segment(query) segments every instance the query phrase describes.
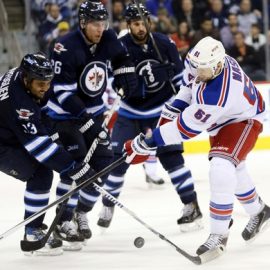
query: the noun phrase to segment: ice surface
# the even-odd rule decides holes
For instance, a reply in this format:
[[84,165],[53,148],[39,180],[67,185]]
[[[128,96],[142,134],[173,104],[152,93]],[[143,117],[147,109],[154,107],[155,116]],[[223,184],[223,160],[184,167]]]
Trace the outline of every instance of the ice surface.
[[[252,244],[248,245],[241,239],[241,233],[249,219],[237,201],[236,203],[233,216],[234,222],[230,235],[226,253],[222,257],[201,266],[194,265],[180,254],[176,250],[147,229],[122,210],[117,208],[110,228],[103,232],[96,224],[101,206],[100,200],[97,204],[89,215],[90,223],[93,232],[93,236],[86,247],[80,252],[65,252],[62,256],[54,257],[26,257],[21,251],[19,246],[20,240],[23,236],[23,228],[0,241],[0,269],[7,270],[49,270],[59,269],[128,270],[132,269],[147,270],[180,270],[203,269],[212,270],[229,270],[240,269],[251,270],[255,269],[270,270],[270,229],[255,240]],[[132,166],[127,173],[125,185],[119,200],[128,208],[137,214],[139,218],[164,235],[181,248],[193,254],[199,245],[203,243],[208,236],[208,205],[209,195],[208,172],[209,166],[206,153],[198,155],[186,155],[186,164],[191,168],[195,181],[196,188],[201,209],[204,215],[205,228],[199,232],[187,233],[180,233],[176,221],[179,217],[182,206],[165,172],[159,167],[160,174],[165,177],[167,183],[161,188],[150,188],[145,182],[143,170],[140,165]],[[0,234],[16,224],[22,220],[24,208],[23,202],[24,184],[1,173],[0,220]],[[259,151],[251,154],[247,161],[248,169],[256,184],[257,190],[266,203],[270,204],[270,151]],[[144,247],[139,249],[133,245],[133,240],[140,235],[146,240]],[[54,209],[49,211],[46,217],[47,224],[53,219]],[[51,199],[54,200],[56,177],[52,191]]]

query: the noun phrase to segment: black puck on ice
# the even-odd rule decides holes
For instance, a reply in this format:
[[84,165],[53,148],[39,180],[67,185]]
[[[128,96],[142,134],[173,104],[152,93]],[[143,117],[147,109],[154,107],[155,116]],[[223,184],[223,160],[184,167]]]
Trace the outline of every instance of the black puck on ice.
[[140,237],[137,237],[134,241],[134,243],[135,247],[139,248],[143,247],[145,242],[144,238]]

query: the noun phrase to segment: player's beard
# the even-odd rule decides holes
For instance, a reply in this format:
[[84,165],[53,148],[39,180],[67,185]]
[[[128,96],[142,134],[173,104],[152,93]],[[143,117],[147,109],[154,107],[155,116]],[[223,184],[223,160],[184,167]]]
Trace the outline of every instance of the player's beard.
[[137,33],[135,34],[136,33],[132,33],[132,35],[135,41],[139,43],[144,43],[147,39],[147,32],[143,31],[141,31]]

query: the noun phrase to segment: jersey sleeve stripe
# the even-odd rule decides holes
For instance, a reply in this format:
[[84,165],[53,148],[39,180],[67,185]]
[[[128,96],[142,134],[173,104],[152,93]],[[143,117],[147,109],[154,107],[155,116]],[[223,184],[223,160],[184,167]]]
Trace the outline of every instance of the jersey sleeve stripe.
[[45,161],[57,151],[59,147],[56,143],[51,144],[47,149],[46,149],[38,155],[35,156],[35,157],[39,162],[43,162]]
[[221,91],[220,97],[217,104],[219,106],[224,107],[226,103],[229,91],[230,79],[230,67],[231,66],[227,65],[228,68],[224,68],[224,72]]
[[57,99],[60,104],[64,104],[63,103],[68,97],[72,95],[72,93],[68,92],[64,92],[66,93],[60,94],[57,98]]
[[185,139],[189,139],[194,137],[201,133],[202,132],[193,130],[186,125],[181,115],[180,115],[177,120],[177,125],[179,132],[180,130],[181,136]]
[[73,83],[75,84],[59,84],[54,86],[54,92],[56,93],[60,91],[76,91],[77,89],[77,83]]
[[33,151],[39,147],[48,140],[49,140],[49,136],[40,136],[36,138],[27,144],[25,145],[24,146],[28,152],[32,152]]

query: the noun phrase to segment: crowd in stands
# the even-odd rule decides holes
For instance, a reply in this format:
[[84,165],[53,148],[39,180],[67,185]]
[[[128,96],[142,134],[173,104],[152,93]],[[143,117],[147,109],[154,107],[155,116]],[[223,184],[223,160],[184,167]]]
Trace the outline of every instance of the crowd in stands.
[[[262,1],[254,0],[145,0],[144,3],[151,14],[151,29],[168,35],[175,43],[182,58],[185,58],[188,51],[191,48],[201,39],[206,36],[211,36],[219,40],[221,40],[228,54],[237,59],[241,66],[250,77],[254,80],[265,80],[265,43],[270,39],[270,35],[267,37],[262,33],[263,23]],[[32,0],[32,7],[31,14],[37,30],[37,39],[41,50],[48,54],[54,43],[57,38],[78,27],[78,20],[77,16],[78,8],[83,0]],[[101,1],[111,9],[111,26],[118,34],[127,27],[125,21],[124,14],[125,6],[132,1],[124,0],[103,0]]]

